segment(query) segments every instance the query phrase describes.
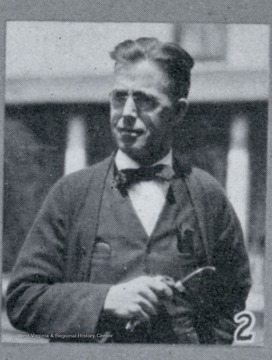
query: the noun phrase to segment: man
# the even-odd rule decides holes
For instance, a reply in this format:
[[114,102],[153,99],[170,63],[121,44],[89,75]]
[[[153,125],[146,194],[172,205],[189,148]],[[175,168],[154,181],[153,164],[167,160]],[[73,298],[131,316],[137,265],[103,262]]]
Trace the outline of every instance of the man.
[[[175,127],[183,118],[186,113],[191,71],[193,61],[189,54],[173,43],[162,43],[153,38],[141,38],[135,41],[128,40],[116,46],[111,55],[115,62],[115,84],[110,96],[111,114],[111,130],[118,149],[111,157],[89,168],[62,178],[51,190],[34,223],[16,263],[8,291],[7,304],[8,314],[13,325],[21,330],[49,336],[52,340],[115,342],[183,343],[204,343],[231,344],[235,330],[234,315],[243,309],[250,285],[249,263],[238,220],[221,187],[212,177],[203,171],[191,167],[172,147],[172,137]],[[206,266],[216,270],[211,281],[199,281],[197,290],[190,293],[190,289],[177,290],[176,284],[192,271]]]

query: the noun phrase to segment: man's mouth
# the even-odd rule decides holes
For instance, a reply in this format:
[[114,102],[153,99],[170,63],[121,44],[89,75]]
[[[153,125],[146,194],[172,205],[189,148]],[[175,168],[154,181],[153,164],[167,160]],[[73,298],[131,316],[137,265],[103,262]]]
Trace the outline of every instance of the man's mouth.
[[136,129],[126,128],[122,128],[118,127],[117,129],[119,133],[124,134],[122,135],[127,135],[138,136],[143,134],[144,132],[144,130],[142,129]]

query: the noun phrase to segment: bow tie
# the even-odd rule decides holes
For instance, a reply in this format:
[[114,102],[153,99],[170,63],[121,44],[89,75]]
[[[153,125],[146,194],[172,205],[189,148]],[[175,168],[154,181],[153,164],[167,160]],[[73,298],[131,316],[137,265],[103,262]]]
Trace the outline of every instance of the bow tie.
[[141,167],[137,169],[126,169],[118,171],[115,176],[116,185],[119,190],[125,190],[131,185],[143,181],[157,180],[166,181],[170,181],[174,177],[175,173],[173,169],[168,165],[159,164],[155,166],[149,167]]

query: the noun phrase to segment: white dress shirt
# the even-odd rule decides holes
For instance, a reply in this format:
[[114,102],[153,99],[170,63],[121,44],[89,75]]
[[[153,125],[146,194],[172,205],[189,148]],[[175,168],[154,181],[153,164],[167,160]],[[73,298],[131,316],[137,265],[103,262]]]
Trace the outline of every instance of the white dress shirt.
[[[163,181],[159,179],[155,179],[150,181],[142,181],[132,185],[128,189],[128,194],[134,209],[140,220],[148,236],[151,235],[155,227],[165,203],[168,190],[170,185],[169,181]],[[115,160],[115,163],[118,170],[122,170],[130,168],[135,170],[141,166],[139,163],[132,159],[122,151],[118,149]],[[152,165],[153,166],[160,164],[168,165],[172,167],[172,161],[173,157],[172,148],[165,157]]]

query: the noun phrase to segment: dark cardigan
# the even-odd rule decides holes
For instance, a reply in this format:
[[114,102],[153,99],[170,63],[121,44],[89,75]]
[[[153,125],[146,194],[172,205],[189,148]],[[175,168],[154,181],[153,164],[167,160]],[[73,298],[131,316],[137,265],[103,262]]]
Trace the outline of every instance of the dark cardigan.
[[[92,338],[75,338],[73,334],[95,334],[100,315],[110,284],[93,284],[89,282],[89,275],[92,252],[97,230],[99,212],[104,185],[113,157],[91,167],[61,178],[50,191],[44,204],[39,212],[17,259],[7,293],[7,310],[11,323],[20,330],[47,336],[53,340],[84,341],[92,341]],[[232,343],[234,328],[233,315],[244,309],[250,283],[249,263],[239,222],[222,188],[216,180],[204,171],[193,167],[192,171],[183,171],[183,176],[197,216],[201,237],[201,244],[195,244],[195,254],[200,264],[215,265],[218,271],[218,285],[215,302],[221,314],[217,324],[213,325],[213,343]],[[179,160],[180,168],[185,166]]]

